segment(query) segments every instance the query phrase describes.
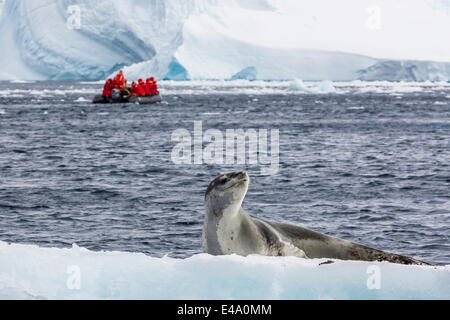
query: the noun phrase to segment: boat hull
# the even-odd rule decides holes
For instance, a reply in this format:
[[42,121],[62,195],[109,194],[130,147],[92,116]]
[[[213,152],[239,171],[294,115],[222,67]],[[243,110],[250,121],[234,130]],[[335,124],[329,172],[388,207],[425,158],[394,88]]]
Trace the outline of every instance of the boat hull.
[[117,100],[113,100],[112,98],[108,98],[101,95],[98,95],[94,97],[93,102],[95,104],[110,104],[125,103],[146,104],[153,104],[162,102],[162,98],[159,94],[158,95],[148,96],[135,96],[125,97],[121,99]]

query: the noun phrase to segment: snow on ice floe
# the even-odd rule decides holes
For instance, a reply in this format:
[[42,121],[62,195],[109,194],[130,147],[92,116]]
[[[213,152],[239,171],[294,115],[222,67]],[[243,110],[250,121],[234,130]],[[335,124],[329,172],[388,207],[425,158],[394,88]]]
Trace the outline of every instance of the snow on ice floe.
[[8,244],[0,241],[0,298],[7,299],[450,299],[450,266],[429,267],[419,266],[408,266],[384,263],[336,261],[332,264],[320,264],[328,260],[318,259],[307,260],[292,257],[234,256],[213,256],[201,254],[185,259],[155,258],[139,253],[111,252],[93,252],[75,245],[69,249],[43,248],[31,245]]

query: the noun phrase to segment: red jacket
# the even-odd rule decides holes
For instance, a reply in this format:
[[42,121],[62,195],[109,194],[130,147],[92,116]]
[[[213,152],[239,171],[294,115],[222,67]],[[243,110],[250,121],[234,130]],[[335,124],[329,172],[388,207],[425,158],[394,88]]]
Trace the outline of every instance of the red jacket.
[[158,86],[156,81],[154,81],[152,87],[152,93],[153,95],[157,95],[158,93]]
[[115,87],[120,89],[124,89],[127,81],[122,72],[119,72],[115,77],[113,82],[114,82]]
[[112,91],[114,87],[113,82],[109,80],[105,83],[103,91],[103,96],[107,97],[111,97],[112,95]]
[[133,96],[137,96],[137,85],[133,84],[132,83],[131,90],[131,95]]
[[156,95],[158,93],[157,84],[155,81],[148,81],[147,84],[147,94],[150,95]]
[[145,86],[146,95],[152,95],[152,85],[148,80]]
[[137,95],[140,96],[145,96],[146,94],[145,88],[145,84],[138,84],[137,87]]

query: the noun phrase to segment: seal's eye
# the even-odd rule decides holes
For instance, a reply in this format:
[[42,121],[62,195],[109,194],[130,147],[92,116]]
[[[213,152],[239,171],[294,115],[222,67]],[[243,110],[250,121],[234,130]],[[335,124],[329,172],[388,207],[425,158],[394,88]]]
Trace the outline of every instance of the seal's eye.
[[222,185],[223,185],[227,182],[227,178],[223,178],[218,182]]

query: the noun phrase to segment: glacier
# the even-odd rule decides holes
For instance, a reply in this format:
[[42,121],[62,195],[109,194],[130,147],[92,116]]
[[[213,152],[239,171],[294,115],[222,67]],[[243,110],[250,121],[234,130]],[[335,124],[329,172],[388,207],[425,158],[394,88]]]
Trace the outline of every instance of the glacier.
[[336,52],[329,52],[317,50],[301,49],[287,49],[271,48],[247,43],[211,32],[212,28],[201,31],[205,23],[196,21],[192,24],[188,21],[185,26],[182,46],[175,52],[175,58],[188,70],[189,78],[193,80],[222,79],[234,79],[241,71],[252,69],[255,76],[253,80],[283,80],[299,78],[306,80],[353,80],[357,78],[357,72],[362,69],[367,69],[378,61],[372,58],[358,55]]
[[[301,79],[311,81],[327,80],[338,81],[364,80],[411,81],[450,81],[450,63],[429,61],[380,59],[369,56],[365,48],[372,46],[380,47],[380,35],[369,37],[371,32],[356,30],[352,21],[348,26],[342,20],[350,11],[352,15],[361,14],[371,3],[363,1],[347,1],[345,5],[325,0],[320,0],[306,5],[297,1],[274,0],[269,1],[276,10],[257,10],[246,8],[236,8],[228,6],[212,7],[207,10],[190,15],[183,26],[183,43],[175,53],[175,58],[186,70],[191,80],[223,79],[270,80],[286,80]],[[422,10],[426,15],[425,22],[434,17],[439,27],[450,28],[450,19],[425,7],[423,1],[403,1],[402,5],[408,6],[409,10]],[[429,37],[430,43],[443,54],[438,55],[450,61],[450,52],[448,44],[444,44],[441,36]],[[358,39],[360,48],[346,44],[356,42],[348,39],[350,34],[354,37],[357,33],[362,39]],[[397,13],[401,12],[402,7],[397,4],[385,9]],[[287,46],[285,42],[294,42],[288,38],[300,39],[302,48],[293,44]],[[391,26],[388,30],[384,30],[382,38],[387,38],[395,27]],[[390,40],[392,45],[398,47],[398,39]],[[334,10],[331,16],[326,7]],[[417,42],[410,46],[417,50]],[[326,42],[331,42],[335,46],[328,46]],[[385,47],[390,44],[381,42]],[[412,12],[413,19],[417,18]],[[313,18],[309,17],[313,11]],[[292,9],[293,13],[287,13]],[[394,51],[402,51],[398,48]]]
[[[347,0],[346,6],[327,0],[320,0],[307,4],[292,0],[166,0],[130,0],[126,2],[119,0],[8,0],[0,2],[0,41],[2,48],[0,52],[0,80],[80,80],[91,81],[105,79],[122,67],[130,80],[151,74],[161,79],[174,80],[319,80],[342,81],[362,80],[413,81],[450,81],[450,60],[448,42],[443,40],[450,24],[446,2],[431,0],[400,0],[395,3],[379,3],[386,26],[377,31],[366,29],[367,8],[374,3],[368,0]],[[68,10],[71,5],[80,9],[80,25],[70,29],[68,24],[74,13]],[[408,15],[400,14],[408,7]],[[344,19],[349,14],[356,19]]]
[[[96,1],[78,0],[8,0],[5,4],[0,24],[0,39],[3,48],[0,52],[0,60],[3,66],[0,72],[0,79],[9,80],[21,79],[42,80],[46,79],[59,80],[94,80],[103,79],[113,72],[125,66],[152,60],[154,69],[148,71],[157,74],[163,71],[158,68],[166,68],[172,57],[172,53],[181,41],[180,36],[183,20],[195,7],[193,1],[185,1],[181,4],[177,0],[155,1],[140,1],[100,0]],[[72,13],[67,8],[75,5],[80,8],[80,20],[79,29],[68,28],[67,25]]]
[[416,82],[432,81],[436,82],[445,81],[450,81],[449,77],[450,73],[450,63],[438,63],[430,61],[385,61],[383,60],[366,69],[357,71],[359,75],[358,80],[373,81],[377,80],[382,81],[404,81],[404,80]]
[[139,253],[115,252],[95,252],[76,246],[63,249],[38,247],[33,245],[11,244],[0,242],[0,299],[65,299],[69,300],[88,299],[201,299],[245,299],[284,299],[288,300],[297,299],[450,299],[450,266],[409,266],[378,262],[335,261],[331,264],[322,259],[303,259],[291,257],[235,256],[212,256],[205,254],[199,254],[186,259],[156,258]]

